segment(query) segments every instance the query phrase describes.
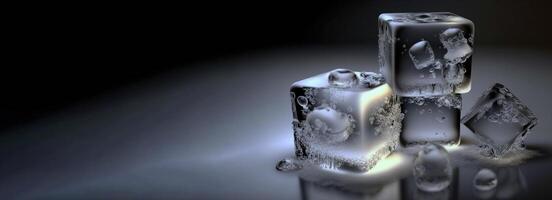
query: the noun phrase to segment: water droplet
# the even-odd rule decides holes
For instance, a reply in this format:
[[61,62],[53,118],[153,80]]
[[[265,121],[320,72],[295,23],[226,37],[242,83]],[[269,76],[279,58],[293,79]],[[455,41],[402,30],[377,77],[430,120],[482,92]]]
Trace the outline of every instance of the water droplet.
[[482,168],[475,176],[473,182],[475,188],[481,191],[486,191],[494,189],[497,185],[497,177],[495,173],[491,170],[490,169]]
[[297,160],[288,158],[279,161],[276,166],[276,169],[279,171],[285,171],[283,172],[290,171],[296,171],[302,169],[302,163]]
[[421,151],[419,152],[414,164],[414,173],[415,181],[417,186],[420,190],[428,192],[433,192],[440,191],[449,186],[452,176],[452,168],[450,164],[449,156],[446,150],[442,146],[430,143],[432,144],[425,145]]
[[332,71],[331,71],[328,78],[330,84],[333,86],[345,88],[354,86],[358,83],[358,79],[356,75],[353,71],[346,69],[336,69]]
[[299,96],[297,99],[298,104],[303,107],[306,107],[308,103],[308,99],[304,96]]

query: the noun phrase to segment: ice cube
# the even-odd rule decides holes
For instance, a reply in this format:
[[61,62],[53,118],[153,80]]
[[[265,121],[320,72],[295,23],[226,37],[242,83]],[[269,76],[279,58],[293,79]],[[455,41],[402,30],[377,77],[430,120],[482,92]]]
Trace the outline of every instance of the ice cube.
[[474,30],[474,24],[469,20],[454,14],[445,12],[437,12],[433,13],[387,13],[379,15],[379,52],[380,70],[384,75],[387,82],[398,96],[419,96],[442,95],[454,93],[464,93],[469,92],[471,85],[471,64]]
[[[296,148],[296,154],[298,158],[324,164],[331,167],[351,167],[363,171],[368,170],[376,164],[378,160],[386,156],[398,146],[402,117],[399,99],[393,93],[389,85],[385,84],[380,74],[354,72],[350,70],[339,69],[296,82],[291,87],[294,133]],[[361,85],[356,81],[361,77]]]
[[429,42],[423,40],[419,42],[418,42],[411,46],[409,50],[409,54],[413,62],[415,67],[419,70],[427,67],[430,66],[435,63],[435,60],[433,51]]
[[451,94],[451,95],[420,97],[401,97],[401,109],[404,114],[404,118],[402,122],[401,141],[405,146],[414,145],[425,144],[429,142],[444,144],[457,144],[460,139],[460,114],[462,102],[461,101],[461,94]]
[[496,83],[479,98],[470,112],[462,118],[462,123],[468,127],[484,143],[481,147],[485,150],[484,154],[493,157],[499,157],[510,151],[522,147],[521,144],[526,135],[537,123],[537,118],[527,106],[525,105],[502,84]]
[[468,40],[464,37],[463,31],[457,28],[449,28],[440,34],[440,40],[444,47],[446,48],[447,52],[444,56],[444,59],[448,62],[452,64],[464,63],[468,57],[470,57],[472,53],[472,47],[468,44]]
[[448,187],[450,183],[453,176],[453,173],[448,153],[442,146],[435,144],[430,143],[424,146],[423,149],[419,152],[417,157],[414,162],[414,176],[416,184],[419,189],[423,191],[430,192],[435,192],[440,191]]

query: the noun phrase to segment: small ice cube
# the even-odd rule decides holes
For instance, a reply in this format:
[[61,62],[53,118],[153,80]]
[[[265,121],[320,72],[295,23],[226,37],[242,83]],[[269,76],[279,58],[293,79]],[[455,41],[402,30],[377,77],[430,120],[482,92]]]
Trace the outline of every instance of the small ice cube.
[[522,148],[521,144],[526,135],[537,123],[537,119],[533,112],[515,96],[502,84],[496,83],[481,96],[477,101],[470,113],[462,118],[462,123],[468,127],[483,143],[482,147],[484,151],[483,154],[493,157],[499,157],[505,154],[511,150]]
[[435,58],[434,53],[429,42],[427,41],[422,40],[422,41],[416,43],[410,47],[409,52],[410,57],[413,62],[415,67],[419,70],[427,67],[432,65],[435,61]]
[[440,34],[440,40],[443,45],[447,50],[447,53],[443,56],[449,63],[453,64],[464,63],[467,59],[472,53],[472,49],[467,40],[464,36],[463,31],[457,28],[449,28]]
[[452,177],[452,169],[447,151],[441,146],[436,144],[426,144],[423,148],[418,154],[414,164],[414,176],[417,187],[421,190],[428,192],[435,192],[440,191],[448,187],[451,181]]

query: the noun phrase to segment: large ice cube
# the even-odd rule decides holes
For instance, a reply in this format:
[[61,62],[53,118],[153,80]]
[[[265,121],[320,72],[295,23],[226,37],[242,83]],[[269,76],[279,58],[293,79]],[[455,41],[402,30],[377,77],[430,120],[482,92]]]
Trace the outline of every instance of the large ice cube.
[[379,15],[379,50],[380,70],[384,75],[387,81],[397,95],[402,96],[418,96],[441,95],[453,93],[464,93],[469,92],[471,85],[471,59],[473,43],[474,29],[473,23],[469,20],[454,14],[445,12],[438,12],[434,13],[387,13]]
[[461,96],[460,94],[451,94],[451,95],[420,97],[401,97],[402,106],[401,106],[404,117],[402,124],[401,141],[404,145],[416,145],[431,142],[443,144],[455,144],[459,142],[460,136],[460,124]]
[[479,98],[469,114],[462,118],[462,122],[484,142],[485,153],[493,157],[502,156],[510,150],[515,149],[520,147],[524,137],[537,123],[537,118],[527,106],[526,106],[502,84],[496,83]]
[[323,163],[333,167],[345,166],[360,170],[367,170],[374,166],[378,160],[386,156],[397,147],[402,117],[399,100],[392,92],[391,87],[383,82],[381,75],[374,73],[361,73],[343,69],[336,70],[299,81],[291,85],[291,93],[294,122],[294,133],[296,148],[296,154],[299,158]]

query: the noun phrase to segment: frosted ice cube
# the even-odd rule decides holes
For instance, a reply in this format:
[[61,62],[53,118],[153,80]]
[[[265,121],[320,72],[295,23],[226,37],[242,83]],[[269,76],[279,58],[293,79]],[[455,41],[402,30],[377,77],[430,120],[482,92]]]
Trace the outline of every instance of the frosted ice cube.
[[481,96],[468,114],[462,118],[462,123],[468,127],[479,138],[483,141],[483,149],[486,151],[485,154],[492,157],[499,157],[510,151],[522,147],[521,144],[526,135],[537,123],[537,119],[533,112],[515,96],[502,84],[496,83]]
[[472,53],[472,47],[468,44],[468,40],[465,38],[462,30],[458,28],[449,28],[440,34],[440,40],[443,45],[447,50],[447,52],[444,56],[445,60],[452,64],[464,63],[468,57],[470,57]]
[[457,144],[460,139],[460,124],[459,122],[462,103],[461,94],[451,94],[451,95],[420,97],[401,97],[401,109],[404,114],[404,118],[402,122],[401,141],[405,146],[412,145],[425,144],[429,142],[444,144]]
[[451,181],[453,174],[452,168],[450,162],[449,156],[447,152],[442,146],[435,144],[426,144],[423,148],[418,154],[414,164],[414,176],[417,187],[421,190],[428,192],[435,192],[440,191],[448,187]]
[[[387,82],[398,96],[421,96],[444,95],[454,93],[468,93],[471,87],[471,57],[473,45],[474,26],[471,21],[451,13],[441,12],[434,13],[387,13],[379,15],[379,52],[380,70],[384,75]],[[456,65],[447,68],[446,65]]]
[[[296,154],[298,158],[325,164],[332,167],[351,167],[361,170],[367,170],[374,166],[380,159],[386,156],[398,146],[402,117],[399,99],[393,93],[389,85],[385,84],[380,75],[373,73],[365,73],[353,72],[354,76],[350,75],[350,70],[339,69],[296,82],[291,87],[294,133],[296,148]],[[361,82],[368,82],[368,84],[355,84],[345,87],[341,84],[336,84],[336,81],[342,83],[357,79],[350,77],[361,77]],[[308,105],[303,105],[304,101]],[[366,78],[371,80],[365,81]],[[306,100],[301,99],[303,96]]]
[[434,64],[435,60],[434,54],[430,44],[426,41],[422,40],[422,41],[418,42],[411,46],[409,50],[409,54],[417,70],[425,68]]

